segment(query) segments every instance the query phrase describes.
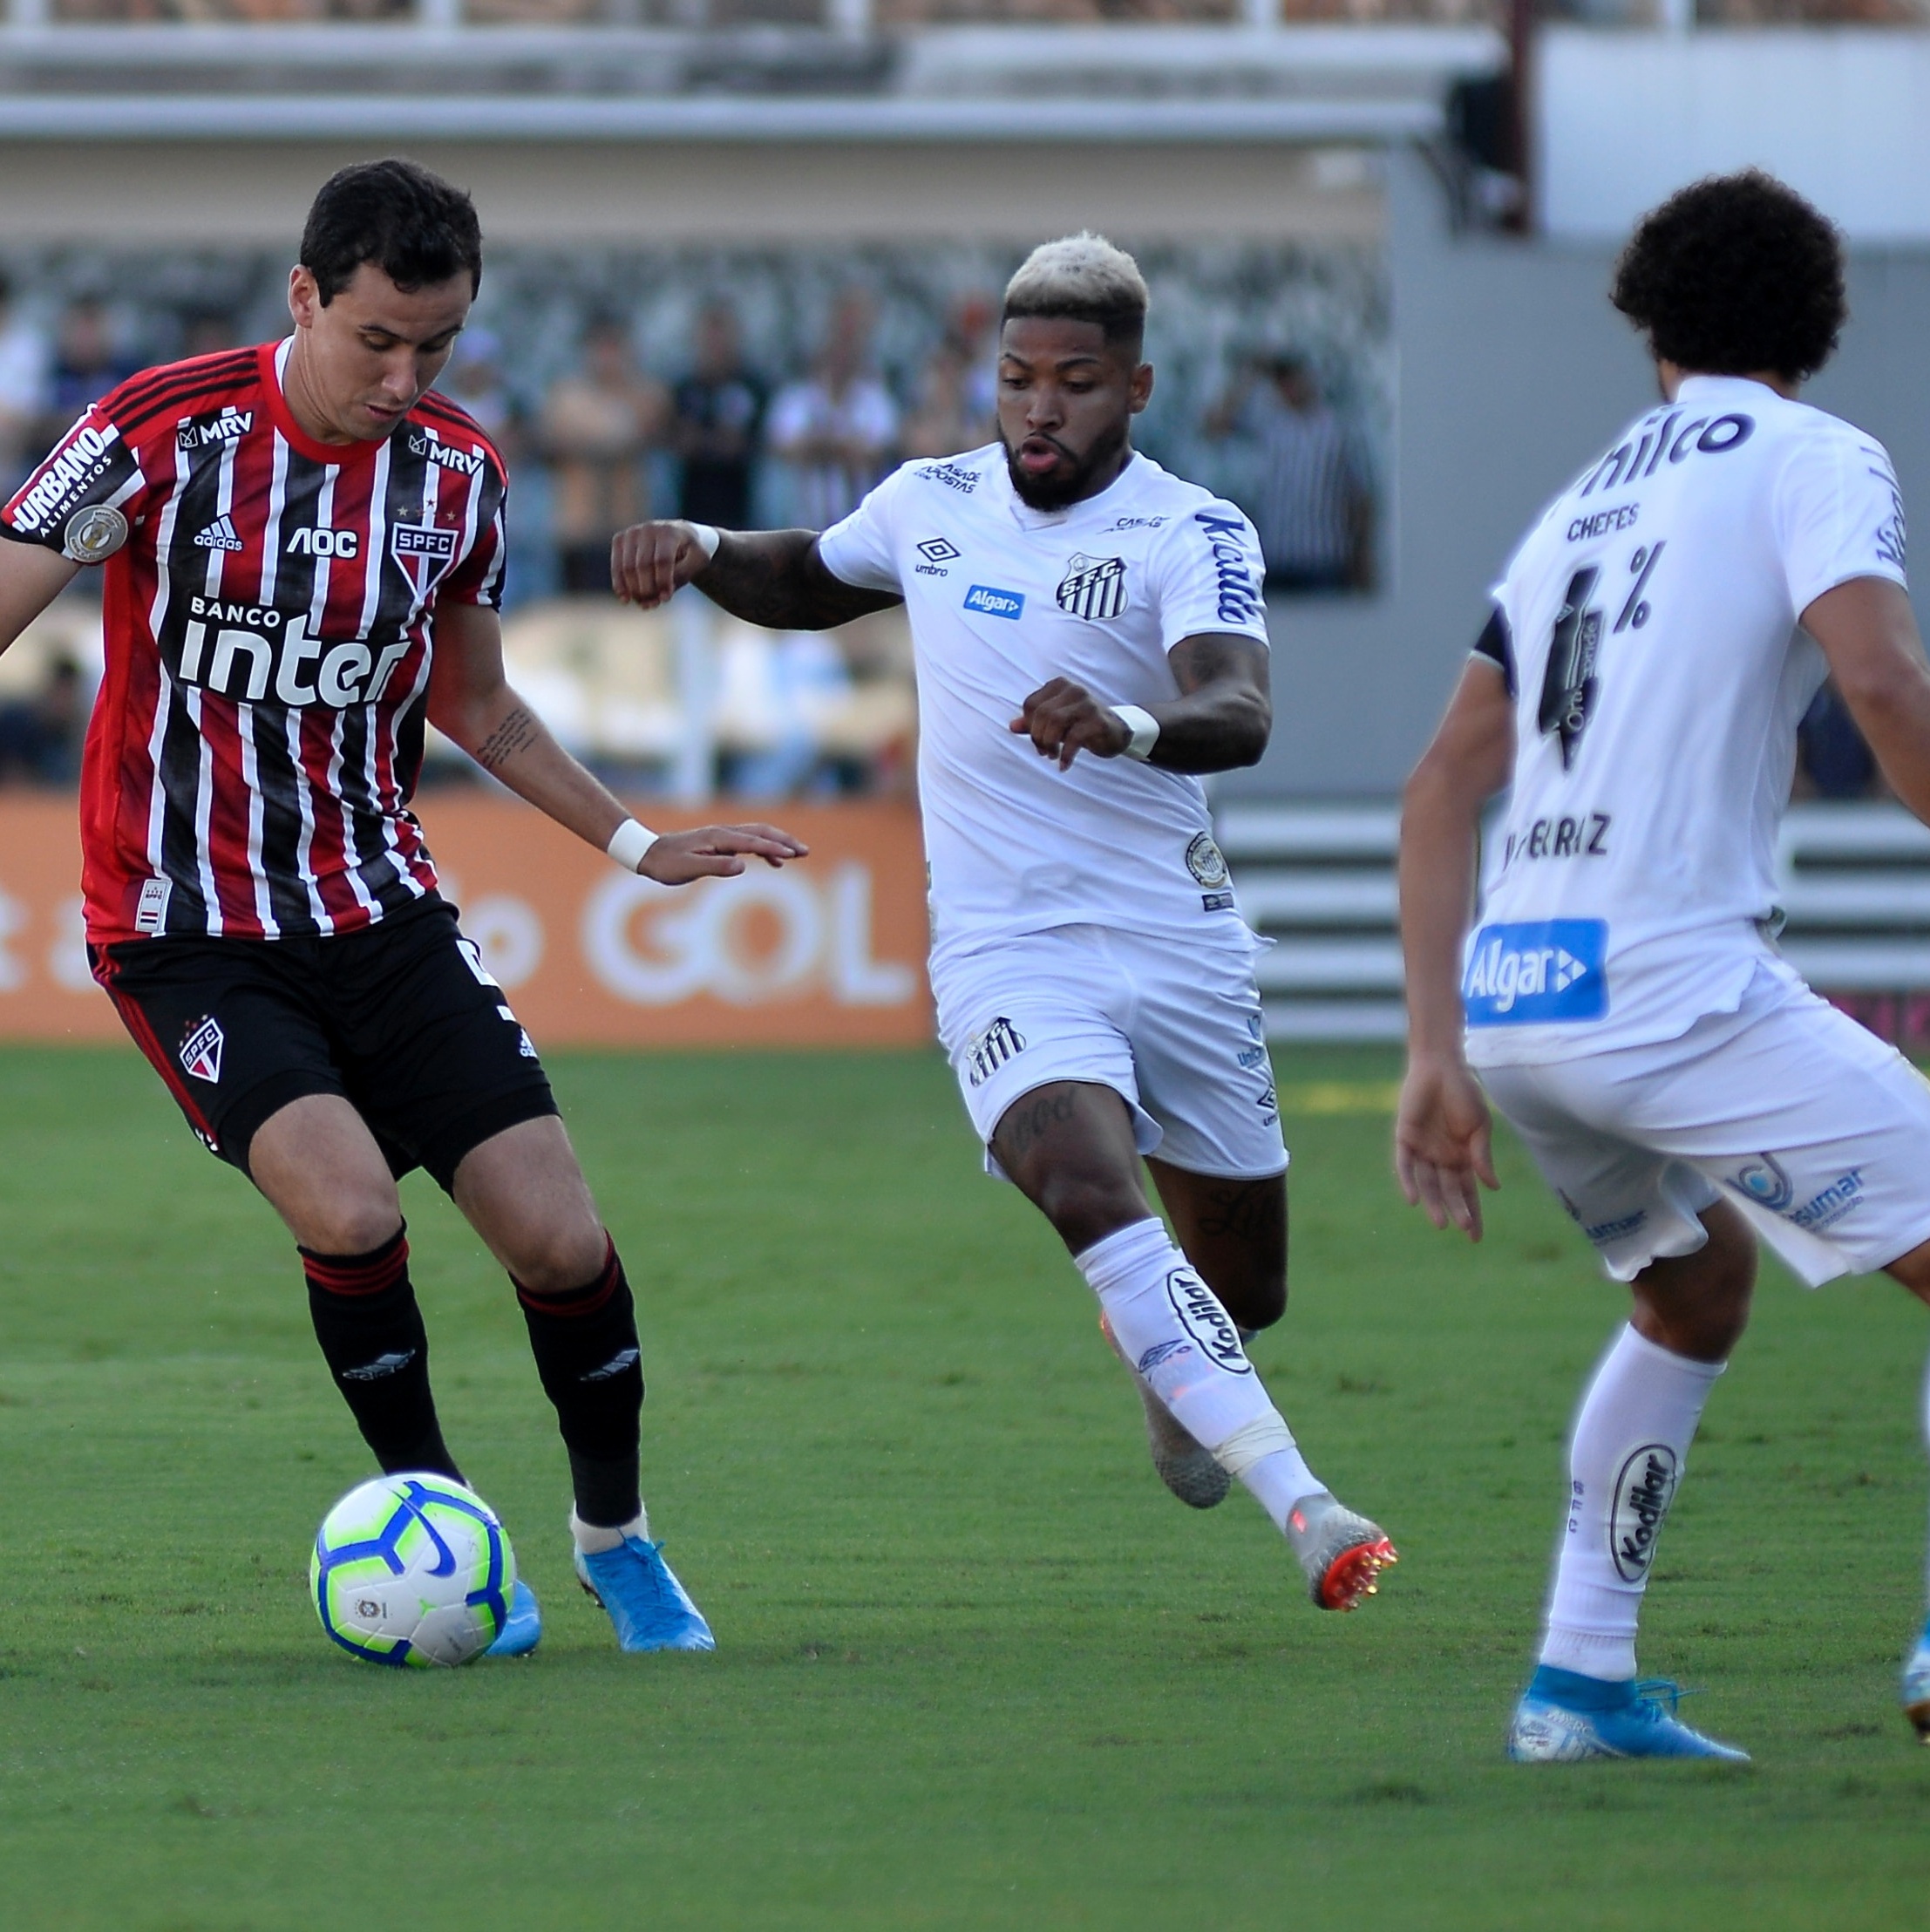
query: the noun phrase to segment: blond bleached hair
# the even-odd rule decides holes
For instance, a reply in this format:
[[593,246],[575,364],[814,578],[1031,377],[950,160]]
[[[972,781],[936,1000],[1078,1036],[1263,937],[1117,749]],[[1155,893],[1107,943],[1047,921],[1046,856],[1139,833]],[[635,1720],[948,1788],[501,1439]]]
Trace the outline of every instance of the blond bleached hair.
[[1109,342],[1141,334],[1150,301],[1145,282],[1134,257],[1098,234],[1084,231],[1037,246],[1009,281],[1004,294],[1002,316],[1060,317],[1092,322],[1102,327]]

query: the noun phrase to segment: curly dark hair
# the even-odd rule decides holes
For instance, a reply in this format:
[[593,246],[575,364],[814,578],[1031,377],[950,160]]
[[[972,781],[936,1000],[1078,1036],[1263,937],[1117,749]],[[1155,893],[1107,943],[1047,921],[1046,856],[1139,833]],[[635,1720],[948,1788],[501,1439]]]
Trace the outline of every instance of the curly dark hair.
[[1841,239],[1833,224],[1793,190],[1757,169],[1709,178],[1682,189],[1643,218],[1618,262],[1610,296],[1614,305],[1648,334],[1654,355],[1693,372],[1721,375],[1770,371],[1793,383],[1807,379],[1827,363],[1847,316]]
[[315,197],[302,237],[300,261],[315,276],[324,308],[347,285],[363,262],[374,263],[404,293],[469,273],[473,295],[481,276],[482,242],[478,218],[470,196],[415,162],[392,158],[348,166],[331,176]]

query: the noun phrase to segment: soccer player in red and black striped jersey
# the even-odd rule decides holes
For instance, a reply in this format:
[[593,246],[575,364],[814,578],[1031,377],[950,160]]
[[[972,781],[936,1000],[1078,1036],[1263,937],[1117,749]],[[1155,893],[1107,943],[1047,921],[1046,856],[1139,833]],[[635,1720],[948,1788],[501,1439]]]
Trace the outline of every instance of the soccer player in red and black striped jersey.
[[[391,160],[343,168],[315,200],[290,282],[291,337],[142,372],[90,408],[0,515],[1,649],[85,565],[104,565],[107,669],[84,751],[81,812],[89,957],[124,1021],[209,1148],[250,1175],[299,1242],[321,1350],[382,1468],[459,1473],[438,1428],[395,1180],[419,1165],[443,1186],[513,1277],[570,1459],[578,1574],[609,1610],[624,1649],[710,1648],[710,1633],[651,1543],[639,1491],[640,1357],[630,1289],[580,1170],[534,1050],[445,901],[410,802],[430,721],[534,806],[630,867],[669,886],[803,855],[803,846],[770,826],[717,827],[654,838],[556,742],[504,680],[499,619],[506,480],[500,456],[466,412],[432,392],[480,283],[481,232],[468,197],[413,164]],[[504,1646],[527,1650],[539,1626],[522,1590]]]

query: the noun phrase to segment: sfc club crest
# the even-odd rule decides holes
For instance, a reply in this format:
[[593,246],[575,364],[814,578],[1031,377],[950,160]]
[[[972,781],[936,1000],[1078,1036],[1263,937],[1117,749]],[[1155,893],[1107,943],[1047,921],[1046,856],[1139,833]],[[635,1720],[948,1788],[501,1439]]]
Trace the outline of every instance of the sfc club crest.
[[390,553],[409,580],[418,599],[425,598],[456,559],[457,531],[431,525],[398,523],[391,527]]
[[1095,559],[1076,553],[1070,561],[1067,574],[1056,590],[1059,608],[1084,621],[1102,621],[1115,618],[1126,610],[1125,562],[1123,557]]
[[204,1018],[190,1030],[179,1051],[179,1060],[188,1075],[210,1084],[219,1083],[226,1036],[219,1023],[211,1017]]

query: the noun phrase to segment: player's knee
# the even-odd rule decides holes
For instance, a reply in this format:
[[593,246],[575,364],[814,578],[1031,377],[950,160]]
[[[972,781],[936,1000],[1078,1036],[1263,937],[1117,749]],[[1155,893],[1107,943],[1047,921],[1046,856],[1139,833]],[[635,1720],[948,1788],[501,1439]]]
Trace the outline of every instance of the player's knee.
[[312,1206],[303,1214],[300,1245],[314,1253],[335,1256],[355,1256],[370,1254],[392,1240],[404,1224],[397,1201],[372,1194],[359,1197],[350,1195]]
[[1077,1255],[1121,1228],[1148,1217],[1151,1209],[1130,1180],[1104,1172],[1073,1168],[1049,1173],[1040,1182],[1034,1200],[1072,1254]]
[[520,1239],[510,1258],[509,1272],[519,1283],[539,1296],[564,1296],[596,1278],[606,1266],[609,1251],[608,1236],[598,1222],[572,1219],[547,1228],[531,1229]]

